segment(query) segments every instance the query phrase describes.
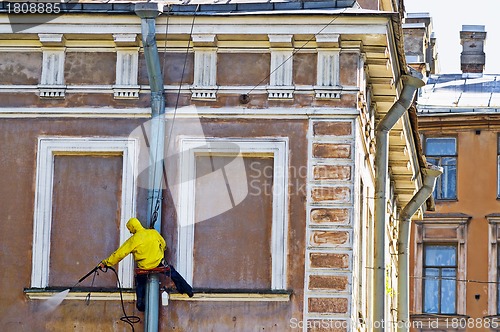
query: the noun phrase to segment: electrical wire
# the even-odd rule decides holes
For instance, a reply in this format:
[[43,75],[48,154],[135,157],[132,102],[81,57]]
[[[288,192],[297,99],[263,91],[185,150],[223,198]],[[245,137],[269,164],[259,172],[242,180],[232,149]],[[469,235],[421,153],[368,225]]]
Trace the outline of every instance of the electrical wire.
[[450,277],[429,277],[421,276],[423,277],[411,275],[410,278],[425,280],[427,279],[432,280],[445,280],[461,282],[469,283],[488,284],[500,284],[500,282],[496,281],[485,281],[469,279],[461,279]]
[[190,29],[190,32],[188,40],[188,44],[186,48],[184,59],[183,67],[182,71],[175,104],[173,115],[168,137],[166,151],[167,156],[168,154],[171,140],[173,132],[174,125],[179,104],[181,91],[184,77],[187,63],[187,59],[190,47],[195,24],[196,14],[198,10],[200,5],[198,4],[194,12],[193,13],[193,17]]
[[341,14],[343,14],[346,10],[350,8],[351,7],[346,7],[329,22],[309,39],[300,47],[294,50],[291,55],[287,58],[263,79],[246,93],[248,95],[264,82],[275,72],[280,68],[288,61],[297,53],[303,49],[312,41],[322,32],[328,27],[335,21],[339,18]]

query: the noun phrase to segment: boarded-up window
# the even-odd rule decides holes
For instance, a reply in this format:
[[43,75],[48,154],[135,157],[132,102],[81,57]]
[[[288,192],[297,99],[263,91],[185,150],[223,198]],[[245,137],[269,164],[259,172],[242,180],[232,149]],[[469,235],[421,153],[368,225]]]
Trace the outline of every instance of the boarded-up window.
[[[38,142],[35,196],[33,247],[31,287],[36,288],[73,286],[82,276],[129,238],[130,234],[125,225],[128,219],[136,214],[135,202],[137,165],[135,161],[138,153],[137,140],[128,138],[70,137],[39,137]],[[129,255],[118,264],[117,271],[123,288],[133,288],[133,260]],[[109,273],[105,276],[101,275],[93,284],[97,287],[116,287],[116,281]],[[78,286],[91,286],[91,278],[89,280]]]
[[247,290],[282,290],[286,289],[288,173],[288,140],[279,138],[226,139],[222,138],[203,139],[195,138],[182,138],[180,144],[182,151],[179,193],[180,197],[178,212],[178,234],[177,266],[180,273],[196,288]]
[[[52,222],[49,286],[71,286],[84,274],[119,246],[120,208],[122,163],[122,156],[87,156],[55,155],[54,162],[53,215]],[[116,287],[116,281],[113,274],[100,274],[93,286],[108,287]],[[90,286],[92,278],[88,278],[81,286]]]
[[[249,156],[243,157],[247,176],[248,194],[242,202],[225,212],[203,221],[206,209],[212,209],[214,204],[227,201],[219,196],[233,195],[228,182],[228,191],[213,191],[213,184],[203,180],[203,175],[215,171],[230,163],[234,157],[224,156],[197,156],[196,161],[196,196],[195,211],[196,219],[194,239],[194,286],[200,288],[249,289],[269,289],[271,285],[272,274],[271,267],[272,194],[273,176],[273,158],[262,158]],[[220,212],[225,209],[217,208]]]

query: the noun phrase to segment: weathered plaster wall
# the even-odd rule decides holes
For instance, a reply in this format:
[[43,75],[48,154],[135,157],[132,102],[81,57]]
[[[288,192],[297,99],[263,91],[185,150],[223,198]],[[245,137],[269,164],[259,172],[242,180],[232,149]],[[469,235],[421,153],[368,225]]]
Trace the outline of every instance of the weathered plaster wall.
[[0,84],[5,85],[37,84],[40,80],[42,64],[42,52],[0,52]]
[[[428,120],[420,125],[422,134],[429,136],[452,136],[457,138],[457,201],[436,201],[436,213],[463,213],[472,217],[468,225],[467,240],[467,279],[488,281],[488,222],[485,217],[488,214],[500,212],[500,203],[497,198],[497,149],[498,131],[495,126],[487,130],[485,126],[467,127],[456,130],[443,127],[434,130],[425,128],[425,126],[433,123]],[[474,319],[481,318],[488,315],[488,284],[475,283],[471,282],[466,284],[466,307],[467,315]],[[412,250],[411,262],[415,259],[415,244],[412,240]],[[478,327],[477,329],[467,329],[467,331],[483,331]],[[412,291],[415,280],[410,278]],[[412,295],[410,304],[414,303],[414,293]],[[463,298],[464,294],[457,294],[458,298]],[[475,300],[475,294],[481,297]],[[412,234],[415,234],[415,227],[413,227]],[[476,130],[480,130],[480,134],[476,134]]]
[[[129,327],[119,321],[121,309],[117,301],[92,301],[88,307],[83,301],[66,301],[52,313],[39,312],[41,302],[26,299],[22,289],[30,286],[32,245],[37,137],[41,135],[84,136],[127,136],[145,120],[127,119],[53,119],[1,119],[0,124],[0,172],[1,176],[0,197],[3,209],[2,232],[0,236],[0,265],[12,267],[1,271],[0,290],[2,297],[0,304],[0,325],[15,331],[71,330],[78,331],[96,330],[101,331],[126,331]],[[180,331],[202,331],[208,328],[215,331],[232,330],[242,331],[254,328],[257,317],[262,327],[279,331],[287,330],[292,316],[300,319],[302,312],[303,293],[305,220],[305,173],[296,173],[290,180],[288,263],[287,287],[293,291],[290,302],[219,303],[215,302],[188,302],[176,301],[161,309],[162,328]],[[307,123],[302,120],[208,120],[203,120],[204,135],[219,137],[267,137],[272,136],[289,137],[291,147],[290,166],[298,170],[307,163]],[[102,253],[100,257],[93,255],[84,261],[85,253],[80,253],[78,264],[67,257],[74,250],[79,251],[101,238],[103,231],[101,226],[93,232],[83,230],[79,241],[64,244],[66,249],[55,252],[59,266],[69,263],[70,278],[83,275],[108,253]],[[171,200],[166,199],[164,203],[165,221],[164,232],[169,248],[167,255],[170,260],[175,257],[176,235],[175,214]],[[84,208],[77,206],[81,213],[74,215],[75,221],[59,220],[59,227],[65,227],[77,221],[90,227],[94,222],[85,220]],[[140,189],[137,201],[139,218],[145,219],[146,192]],[[189,120],[178,119],[178,124],[184,134],[190,134]],[[87,208],[98,214],[100,209],[95,202]],[[127,302],[126,307],[128,313],[134,313],[134,305]],[[65,281],[60,274],[53,281]],[[114,202],[105,201],[100,203],[107,205]],[[71,280],[67,282],[73,284],[77,280]],[[115,212],[116,205],[110,209]]]

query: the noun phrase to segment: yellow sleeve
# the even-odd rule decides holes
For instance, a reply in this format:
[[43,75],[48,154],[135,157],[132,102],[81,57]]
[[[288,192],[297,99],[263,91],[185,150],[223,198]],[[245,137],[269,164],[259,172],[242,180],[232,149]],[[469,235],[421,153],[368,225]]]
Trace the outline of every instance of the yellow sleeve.
[[128,255],[134,250],[137,245],[135,236],[132,236],[125,242],[114,252],[106,259],[101,262],[107,266],[111,266],[115,265]]
[[166,243],[164,239],[161,235],[162,234],[159,234],[160,242],[160,249],[161,247],[162,251],[165,251],[166,249]]

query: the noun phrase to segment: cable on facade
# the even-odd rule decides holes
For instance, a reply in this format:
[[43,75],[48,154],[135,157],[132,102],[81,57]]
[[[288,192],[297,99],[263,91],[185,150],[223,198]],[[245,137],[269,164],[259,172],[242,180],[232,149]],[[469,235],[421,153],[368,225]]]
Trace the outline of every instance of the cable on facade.
[[300,47],[293,51],[291,55],[287,58],[279,65],[264,78],[256,85],[247,92],[246,95],[248,95],[264,82],[275,72],[280,68],[288,61],[293,58],[294,55],[303,49],[312,41],[322,32],[328,27],[344,13],[350,7],[346,7],[348,8],[345,8],[338,14],[328,23],[316,33],[309,39]]
[[191,41],[195,24],[196,14],[198,11],[200,6],[199,3],[193,13],[193,17],[190,29],[190,35],[189,33],[188,43],[184,57],[184,61],[180,81],[176,98],[176,101],[173,114],[171,125],[169,131],[166,150],[166,155],[168,155],[171,140],[173,132],[174,125],[179,104],[181,91],[184,77],[186,68],[188,55],[191,44]]
[[500,284],[500,282],[494,281],[484,281],[469,279],[459,279],[451,277],[428,277],[422,276],[424,277],[414,276],[410,276],[410,278],[418,279],[422,279],[422,280],[426,279],[435,280],[446,280],[453,281],[470,283],[487,284]]

